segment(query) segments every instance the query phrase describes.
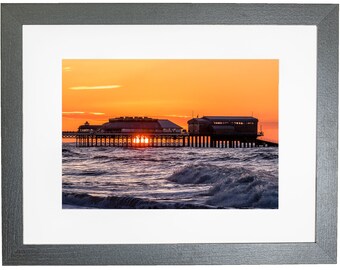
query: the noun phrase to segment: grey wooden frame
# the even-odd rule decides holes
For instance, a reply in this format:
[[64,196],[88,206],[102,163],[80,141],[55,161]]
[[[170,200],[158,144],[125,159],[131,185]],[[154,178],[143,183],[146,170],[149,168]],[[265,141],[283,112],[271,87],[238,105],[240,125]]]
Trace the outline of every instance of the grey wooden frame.
[[[338,5],[244,4],[1,4],[2,46],[1,50],[2,64],[2,119],[2,209],[3,265],[61,265],[148,264],[287,264],[310,263],[337,263],[337,167],[338,79]],[[76,245],[23,245],[23,197],[22,142],[23,128],[22,93],[23,89],[22,76],[22,25],[45,25],[58,24],[64,25],[73,24],[208,24],[255,25],[315,25],[317,29],[317,147],[316,162],[316,243],[304,243],[200,244]]]

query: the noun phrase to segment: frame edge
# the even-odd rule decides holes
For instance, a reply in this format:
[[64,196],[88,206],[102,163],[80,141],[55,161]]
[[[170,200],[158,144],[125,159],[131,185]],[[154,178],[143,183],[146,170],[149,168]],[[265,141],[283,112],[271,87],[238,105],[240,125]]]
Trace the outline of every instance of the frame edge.
[[[123,265],[136,264],[238,264],[242,263],[251,264],[302,263],[336,263],[336,233],[337,214],[336,210],[337,198],[334,190],[337,186],[336,180],[337,158],[337,122],[331,120],[337,120],[338,107],[337,100],[332,99],[331,95],[337,94],[338,80],[337,46],[338,26],[333,26],[334,20],[338,21],[338,5],[331,5],[332,9],[318,24],[318,40],[325,44],[323,48],[318,45],[318,87],[326,91],[326,83],[332,82],[332,88],[318,99],[318,107],[323,106],[324,102],[331,102],[331,108],[336,110],[331,114],[337,117],[327,121],[325,128],[330,130],[331,136],[326,138],[323,133],[318,133],[318,143],[323,144],[323,150],[316,156],[321,159],[317,164],[317,169],[326,166],[327,171],[321,170],[323,174],[328,176],[326,183],[317,183],[317,223],[316,243],[300,244],[279,244],[283,248],[275,248],[276,244],[265,244],[266,248],[261,244],[250,245],[262,249],[262,256],[272,254],[268,248],[274,248],[275,258],[262,257],[252,261],[248,258],[243,258],[238,254],[248,250],[241,244],[230,244],[230,248],[222,247],[217,244],[194,244],[192,248],[185,245],[169,244],[166,250],[169,254],[169,259],[164,256],[164,249],[158,245],[147,245],[155,254],[150,254],[143,245],[122,245],[98,246],[94,245],[60,246],[49,245],[31,246],[23,244],[22,167],[14,167],[18,162],[22,163],[22,70],[17,68],[22,62],[22,25],[27,22],[32,14],[21,17],[27,5],[17,4],[1,4],[2,24],[2,91],[2,121],[2,205],[3,227],[2,231],[3,241],[3,265],[38,265],[42,264],[55,265],[67,264],[71,265],[90,264],[119,264]],[[225,252],[230,252],[238,255],[238,263],[227,257]],[[289,248],[300,249],[299,258],[293,257],[293,251],[289,252]],[[19,127],[18,134],[13,137],[8,136],[10,130]],[[103,261],[93,258],[86,258],[86,256],[94,257],[95,253],[99,257],[105,255]],[[124,251],[131,255],[135,253],[135,258],[124,258]],[[335,209],[329,209],[326,200],[330,200]],[[329,70],[326,64],[331,60],[333,69]],[[80,256],[74,257],[78,249],[82,250]],[[326,143],[331,137],[333,144]],[[279,254],[284,257],[278,262]],[[209,250],[217,253],[210,255]],[[327,5],[327,13],[331,6]],[[323,64],[320,71],[319,63]],[[323,79],[319,80],[320,72]],[[331,56],[325,55],[331,51]],[[327,77],[325,72],[331,72]],[[328,197],[331,190],[332,197]],[[158,254],[161,258],[154,258]],[[32,18],[36,19],[37,13]],[[111,252],[116,252],[113,257]],[[332,34],[336,33],[336,39]],[[293,260],[288,263],[287,259]]]
[[339,16],[339,5],[335,5],[329,13],[317,26],[317,49],[318,53],[317,60],[317,145],[316,175],[317,177],[316,186],[316,242],[323,251],[329,256],[331,263],[337,263],[337,193],[338,187],[337,183],[338,175],[338,79],[338,64]]

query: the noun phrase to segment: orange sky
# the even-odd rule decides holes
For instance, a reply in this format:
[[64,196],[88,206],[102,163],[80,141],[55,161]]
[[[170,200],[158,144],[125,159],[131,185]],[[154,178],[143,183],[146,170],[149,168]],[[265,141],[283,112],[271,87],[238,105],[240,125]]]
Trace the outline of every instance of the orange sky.
[[108,118],[122,116],[147,116],[157,118],[166,118],[187,129],[187,122],[192,116],[217,115],[226,115],[253,116],[258,118],[265,134],[263,138],[273,141],[278,141],[278,94],[279,64],[278,60],[142,60],[68,60],[63,60],[62,85],[62,92],[63,130],[77,130],[78,126],[88,121],[92,124],[101,124],[108,121]]

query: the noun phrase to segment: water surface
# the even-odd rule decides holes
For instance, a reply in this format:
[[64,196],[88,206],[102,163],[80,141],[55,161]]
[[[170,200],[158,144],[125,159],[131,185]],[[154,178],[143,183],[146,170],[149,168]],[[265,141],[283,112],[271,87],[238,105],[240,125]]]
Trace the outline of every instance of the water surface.
[[232,208],[278,208],[278,148],[181,148],[132,148],[102,147],[80,148],[71,143],[63,143],[63,173],[62,184],[64,208],[138,209],[142,208],[159,209]]

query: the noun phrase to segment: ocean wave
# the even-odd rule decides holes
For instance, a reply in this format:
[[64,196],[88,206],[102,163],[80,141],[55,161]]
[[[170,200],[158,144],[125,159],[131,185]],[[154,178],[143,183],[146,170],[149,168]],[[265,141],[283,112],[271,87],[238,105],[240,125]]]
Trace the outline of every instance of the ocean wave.
[[209,205],[222,207],[243,208],[261,208],[274,209],[278,208],[278,184],[267,180],[262,180],[258,176],[250,175],[237,179],[227,179],[224,181],[218,183],[210,189],[209,194],[211,197],[205,202]]
[[216,207],[195,204],[175,202],[160,202],[149,200],[134,197],[124,196],[126,197],[110,196],[105,197],[97,196],[93,196],[88,194],[82,193],[65,193],[65,191],[62,195],[62,203],[68,205],[72,205],[84,207],[106,209],[205,209],[214,208]]
[[63,173],[63,177],[64,175],[68,175],[85,176],[99,176],[107,174],[109,172],[97,170],[86,170],[84,171],[70,171],[66,173]]
[[236,157],[230,156],[232,155],[228,155],[226,156],[222,156],[213,158],[210,160],[214,162],[215,161],[242,161],[242,158]]
[[273,153],[267,152],[269,153],[254,153],[246,158],[245,157],[244,161],[257,160],[278,160],[278,155],[277,153]]
[[62,161],[64,161],[68,158],[73,158],[86,157],[87,159],[88,155],[87,154],[81,153],[75,150],[76,151],[71,150],[67,148],[62,148],[62,157],[64,160]]
[[248,169],[241,167],[222,167],[214,165],[207,164],[203,165],[193,165],[187,166],[173,173],[167,180],[181,184],[210,184],[212,185],[207,193],[207,197],[206,204],[216,207],[229,208],[267,208],[274,209],[278,208],[278,178],[276,173],[260,170],[254,172]]
[[140,162],[167,162],[172,160],[170,159],[159,157],[153,157],[135,156],[129,156],[125,157],[119,156],[110,156],[100,155],[98,156],[94,156],[93,159],[95,160],[99,160],[102,162],[107,163],[119,161],[126,162],[131,162],[135,161]]
[[77,154],[76,153],[68,149],[64,149],[63,147],[62,152],[63,159],[64,158],[69,157],[73,157]]
[[170,181],[175,182],[179,184],[205,184],[214,183],[225,177],[226,172],[219,167],[215,165],[204,165],[198,164],[200,165],[190,165],[176,171],[172,175],[167,178]]
[[[63,184],[63,191],[68,194],[64,199],[71,204],[87,207],[136,209],[141,208],[172,209],[191,208],[231,208],[235,209],[252,208],[278,208],[278,148],[225,149],[155,148],[131,149],[114,147],[90,148],[78,148],[74,146],[63,145]],[[111,196],[105,198],[97,192],[102,192]]]
[[99,156],[94,156],[93,159],[94,159],[97,160],[95,159],[104,160],[112,158],[110,156],[102,155],[97,155]]

